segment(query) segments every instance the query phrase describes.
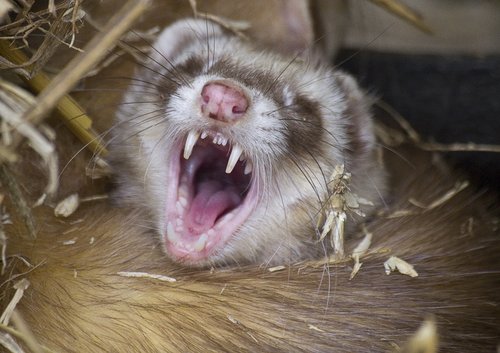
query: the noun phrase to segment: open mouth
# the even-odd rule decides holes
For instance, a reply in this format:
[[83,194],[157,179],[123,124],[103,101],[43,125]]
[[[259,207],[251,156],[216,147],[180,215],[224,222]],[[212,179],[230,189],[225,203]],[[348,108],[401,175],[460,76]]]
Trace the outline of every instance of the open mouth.
[[184,146],[180,145],[173,153],[170,159],[169,177],[170,183],[167,191],[166,230],[165,244],[168,253],[177,260],[185,262],[194,262],[204,260],[217,250],[222,248],[251,214],[257,202],[257,194],[252,175],[253,164],[238,144],[232,144],[221,133],[190,131],[186,138]]

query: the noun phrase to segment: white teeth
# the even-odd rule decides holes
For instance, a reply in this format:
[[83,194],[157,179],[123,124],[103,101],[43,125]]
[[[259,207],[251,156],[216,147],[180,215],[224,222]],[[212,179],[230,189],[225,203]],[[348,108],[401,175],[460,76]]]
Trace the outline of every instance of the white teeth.
[[179,197],[179,201],[180,201],[182,206],[185,207],[186,207],[187,203],[187,199],[189,195],[189,190],[187,184],[187,178],[184,176],[181,180],[178,193]]
[[179,200],[178,202],[177,200],[176,205],[176,210],[178,215],[182,215],[184,210],[184,208]]
[[[194,146],[199,138],[204,139],[208,137],[209,133],[205,131],[201,131],[201,136],[199,132],[193,130],[189,132],[185,142],[184,151],[183,155],[184,159],[189,159],[192,153]],[[232,172],[235,166],[238,161],[245,161],[245,157],[242,152],[243,152],[242,148],[236,144],[232,148],[227,165],[225,172],[229,174]],[[228,144],[229,140],[224,136],[221,133],[217,133],[212,140],[213,144],[225,146]],[[251,173],[253,169],[253,164],[248,160],[245,167],[244,173],[247,174]],[[182,197],[187,197],[187,192],[182,192]]]
[[178,243],[180,239],[176,232],[174,230],[173,224],[169,222],[167,225],[167,238],[171,243],[176,244]]
[[179,201],[182,207],[185,208],[187,205],[188,204],[187,197],[180,196],[178,201]]
[[234,168],[236,164],[242,153],[242,149],[239,145],[235,144],[232,148],[230,156],[228,162],[225,172],[228,174],[230,174]]
[[208,235],[204,233],[205,234],[202,234],[194,245],[194,250],[198,252],[204,249],[208,238]]
[[222,145],[225,146],[227,144],[228,140],[222,136],[218,136],[214,138],[213,143],[218,145]]
[[246,175],[252,172],[253,168],[253,166],[250,160],[248,160],[247,159],[246,164],[244,171],[245,176]]
[[[225,224],[229,221],[234,217],[234,213],[232,212],[230,212],[222,217],[218,222],[214,229],[218,230],[218,231],[225,226]],[[208,235],[211,236],[212,236],[210,232],[214,230],[212,229],[208,231]],[[214,233],[215,235],[215,230]]]
[[199,137],[199,133],[195,131],[190,131],[187,137],[184,149],[184,153],[183,155],[185,159],[189,159],[190,156],[192,152],[192,150],[195,144]]

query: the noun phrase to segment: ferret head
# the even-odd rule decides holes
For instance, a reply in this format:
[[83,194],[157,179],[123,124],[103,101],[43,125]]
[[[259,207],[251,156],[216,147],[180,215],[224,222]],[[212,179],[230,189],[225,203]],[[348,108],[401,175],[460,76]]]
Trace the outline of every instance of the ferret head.
[[353,176],[350,186],[353,192],[375,203],[380,199],[377,192],[381,185],[381,169],[375,162],[372,125],[365,101],[356,84],[349,76],[329,69],[315,61],[297,57],[287,58],[259,50],[216,24],[202,20],[183,20],[170,26],[159,36],[146,61],[134,78],[117,116],[112,145],[112,156],[119,185],[119,195],[136,205],[148,209],[167,255],[175,261],[191,265],[258,262],[283,263],[323,253],[326,247],[318,243],[317,218],[327,197],[329,180],[335,165],[343,165]]

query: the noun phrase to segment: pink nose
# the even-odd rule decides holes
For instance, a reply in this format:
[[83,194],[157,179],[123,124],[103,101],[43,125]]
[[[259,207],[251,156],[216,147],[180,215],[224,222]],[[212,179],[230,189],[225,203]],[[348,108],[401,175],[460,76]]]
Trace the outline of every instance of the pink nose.
[[247,99],[243,93],[237,89],[218,82],[214,82],[212,83],[207,83],[203,88],[201,94],[202,99],[201,110],[204,116],[210,118],[225,122],[233,123],[242,118],[248,107],[248,103]]

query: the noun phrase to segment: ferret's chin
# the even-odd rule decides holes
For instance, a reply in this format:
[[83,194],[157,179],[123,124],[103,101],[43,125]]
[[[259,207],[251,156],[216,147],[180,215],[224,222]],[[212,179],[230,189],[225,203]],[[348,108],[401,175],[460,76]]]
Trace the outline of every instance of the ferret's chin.
[[228,243],[253,213],[260,199],[256,180],[253,176],[251,160],[237,144],[230,141],[221,135],[208,132],[202,134],[191,132],[170,151],[169,161],[165,219],[161,229],[162,239],[166,253],[173,261],[192,266],[204,266],[222,252]]

